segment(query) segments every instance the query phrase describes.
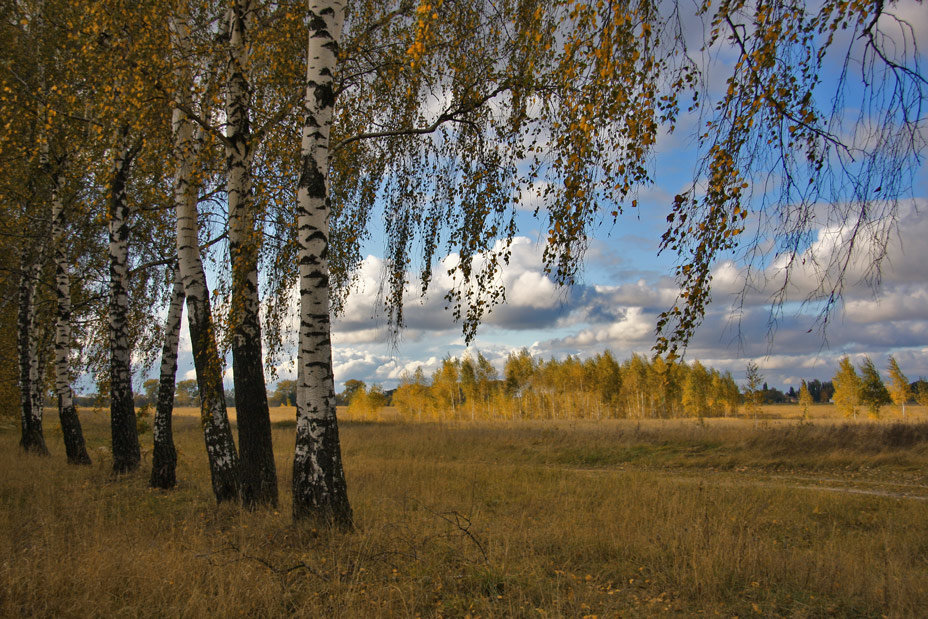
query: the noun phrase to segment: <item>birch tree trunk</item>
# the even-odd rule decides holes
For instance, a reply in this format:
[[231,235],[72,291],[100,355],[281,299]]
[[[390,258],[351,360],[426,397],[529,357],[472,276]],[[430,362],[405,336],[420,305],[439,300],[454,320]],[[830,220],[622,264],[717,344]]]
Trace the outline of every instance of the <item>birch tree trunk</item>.
[[[174,146],[177,168],[174,185],[174,196],[177,219],[176,241],[179,267],[187,303],[188,321],[201,405],[201,418],[214,493],[218,502],[239,499],[239,462],[227,414],[223,385],[223,368],[216,341],[206,279],[199,250],[197,211],[198,188],[193,180],[192,167],[194,144],[192,123],[179,108],[173,111]],[[175,28],[184,26],[175,21]]]
[[336,412],[331,351],[329,269],[327,260],[330,206],[327,194],[329,141],[334,102],[333,79],[345,13],[345,2],[340,0],[315,1],[308,0],[309,22],[304,126],[302,134],[301,157],[302,170],[298,188],[298,229],[301,315],[299,336],[296,439],[293,474],[293,515],[295,520],[314,519],[345,527],[352,527],[352,516],[341,459]]
[[36,390],[41,390],[41,386],[38,353],[38,341],[35,300],[38,279],[40,275],[43,257],[42,245],[30,261],[29,250],[25,247],[21,249],[18,320],[18,329],[19,383],[21,399],[21,438],[20,445],[25,451],[48,455],[42,427],[42,408],[35,395]]
[[249,68],[249,39],[254,9],[252,0],[236,0],[229,10],[229,61],[226,104],[227,132],[225,145],[227,172],[227,190],[229,214],[229,244],[232,270],[231,312],[233,375],[239,438],[242,501],[247,507],[262,504],[277,505],[278,493],[265,379],[263,367],[262,341],[259,314],[258,275],[258,253],[260,245],[260,234],[255,225],[255,207],[252,191],[252,170],[253,148],[249,114],[250,107]]
[[128,222],[129,210],[126,193],[126,186],[131,166],[132,155],[128,143],[128,127],[123,127],[118,133],[115,147],[109,216],[109,251],[110,299],[109,316],[111,363],[110,367],[111,427],[113,462],[113,472],[122,473],[137,469],[140,463],[140,450],[131,381],[131,365],[128,329]]
[[207,282],[198,245],[198,219],[197,206],[199,187],[193,172],[193,165],[199,149],[199,140],[195,139],[192,120],[180,109],[192,105],[190,90],[182,86],[193,83],[191,72],[186,64],[192,56],[187,14],[171,17],[170,24],[175,55],[175,76],[181,87],[177,90],[178,104],[173,111],[172,120],[174,158],[176,169],[173,189],[176,215],[176,237],[178,265],[187,304],[188,321],[201,406],[201,418],[214,493],[218,502],[237,500],[239,496],[239,462],[227,414],[223,385],[223,365],[218,350],[211,312]]
[[176,485],[176,463],[177,459],[172,430],[172,417],[175,392],[179,337],[185,297],[183,281],[177,264],[175,264],[173,289],[166,322],[164,341],[161,360],[157,406],[153,426],[153,445],[152,470],[149,485],[154,488],[170,489]]
[[79,418],[74,405],[70,371],[71,333],[71,308],[70,269],[66,247],[66,233],[64,205],[61,195],[63,180],[61,174],[56,174],[53,181],[54,185],[52,200],[52,235],[55,251],[57,313],[55,339],[55,381],[58,400],[58,411],[68,463],[90,465],[91,460],[87,452]]
[[38,412],[40,418],[44,418],[44,413],[46,398],[45,381],[48,364],[48,355],[53,339],[49,337],[50,331],[37,325],[34,332],[35,336],[33,350],[33,354],[35,361],[33,366],[35,371],[32,378],[32,408],[33,412]]

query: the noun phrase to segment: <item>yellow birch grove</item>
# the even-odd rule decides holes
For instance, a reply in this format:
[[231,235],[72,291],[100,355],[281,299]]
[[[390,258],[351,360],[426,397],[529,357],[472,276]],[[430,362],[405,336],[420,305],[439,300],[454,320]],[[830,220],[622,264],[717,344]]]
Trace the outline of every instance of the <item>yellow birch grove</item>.
[[540,360],[523,350],[509,355],[504,365],[503,378],[497,378],[495,371],[476,372],[468,377],[467,367],[485,367],[490,363],[479,352],[476,357],[446,358],[428,381],[420,368],[403,378],[392,396],[392,404],[402,418],[412,421],[457,421],[505,419],[645,419],[718,416],[736,416],[740,410],[742,395],[731,374],[702,366],[697,362],[690,364],[670,362],[656,356],[651,362],[637,354],[619,365],[609,350],[584,360],[570,356],[562,360]]

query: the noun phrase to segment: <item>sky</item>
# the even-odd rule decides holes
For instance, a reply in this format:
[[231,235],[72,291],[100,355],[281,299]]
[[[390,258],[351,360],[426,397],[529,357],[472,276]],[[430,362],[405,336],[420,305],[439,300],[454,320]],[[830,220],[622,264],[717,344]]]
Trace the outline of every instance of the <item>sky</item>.
[[[502,274],[507,300],[487,316],[470,346],[465,346],[460,325],[455,323],[443,297],[451,282],[439,266],[429,294],[424,299],[411,292],[405,306],[406,328],[395,342],[388,334],[378,298],[383,262],[375,235],[344,311],[333,323],[333,360],[337,390],[348,378],[394,388],[405,373],[420,367],[430,375],[445,357],[481,352],[501,371],[507,355],[524,347],[538,357],[591,356],[608,349],[621,360],[635,353],[651,356],[657,315],[672,306],[678,290],[672,278],[673,256],[657,254],[671,198],[690,182],[695,155],[686,126],[659,141],[653,170],[655,183],[638,196],[639,207],[598,228],[591,240],[579,283],[569,289],[558,288],[542,270],[543,235],[528,211],[521,214],[510,262]],[[788,301],[777,312],[772,301],[782,279],[782,263],[770,259],[749,277],[741,264],[732,259],[719,262],[713,270],[713,300],[684,357],[731,373],[742,384],[746,363],[756,361],[769,385],[787,389],[805,379],[831,380],[841,356],[848,355],[858,362],[868,355],[884,373],[891,353],[911,380],[928,375],[928,178],[924,164],[916,172],[915,199],[902,202],[883,262],[878,286],[868,275],[866,256],[872,248],[865,239],[848,271],[843,298],[822,325],[819,305],[800,302],[830,274],[811,269],[813,255],[820,265],[849,239],[849,230],[833,223],[815,228],[805,256],[807,266],[792,272]],[[922,49],[928,49],[928,10],[909,2],[896,10],[915,27]],[[182,335],[179,378],[195,378],[185,325]],[[295,378],[292,361],[285,359],[274,367],[278,379]],[[716,60],[725,63],[724,52]]]

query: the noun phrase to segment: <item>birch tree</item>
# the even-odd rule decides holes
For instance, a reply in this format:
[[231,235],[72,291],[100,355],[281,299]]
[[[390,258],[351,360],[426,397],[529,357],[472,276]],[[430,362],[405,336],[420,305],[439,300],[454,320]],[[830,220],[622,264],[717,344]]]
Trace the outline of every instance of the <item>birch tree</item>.
[[112,148],[112,168],[109,191],[108,229],[109,281],[110,376],[111,435],[114,473],[128,472],[138,468],[141,458],[132,387],[131,350],[128,329],[129,311],[128,288],[129,266],[129,210],[126,189],[133,159],[139,147],[130,145],[128,125],[117,129]]
[[813,403],[813,400],[807,384],[805,380],[802,380],[798,397],[798,402],[801,412],[801,418],[804,420],[808,419],[810,415],[810,409]]
[[176,381],[178,347],[185,296],[184,291],[184,284],[179,267],[175,265],[173,290],[166,320],[158,386],[155,417],[153,423],[153,439],[152,468],[149,485],[155,488],[170,489],[176,485],[176,470],[177,454],[173,439],[172,418]]
[[[57,305],[55,347],[55,388],[57,393],[59,418],[68,462],[75,464],[92,464],[86,448],[81,425],[75,407],[71,385],[71,366],[70,361],[72,345],[71,319],[72,315],[70,263],[67,251],[67,222],[63,196],[64,186],[64,170],[58,170],[53,173],[53,187],[51,199],[52,211],[52,240],[55,250],[55,286]],[[66,159],[60,163],[65,166]]]
[[334,77],[345,15],[345,3],[338,0],[308,1],[309,19],[303,129],[301,147],[301,172],[297,193],[297,207],[300,313],[298,351],[297,418],[293,475],[293,515],[295,520],[313,519],[351,528],[353,520],[342,463],[336,413],[331,344],[330,302],[328,252],[329,242],[329,140],[335,100]]
[[904,420],[906,416],[906,412],[905,408],[907,403],[912,396],[912,391],[911,386],[907,378],[902,372],[894,356],[890,354],[889,361],[889,374],[890,378],[889,391],[893,403],[901,407],[901,414]]
[[258,272],[258,251],[260,247],[260,233],[256,228],[256,209],[252,192],[253,139],[250,120],[250,39],[259,3],[248,0],[235,0],[228,10],[228,76],[226,82],[226,136],[224,140],[226,157],[229,222],[229,247],[232,277],[231,313],[230,317],[235,395],[241,462],[242,499],[247,506],[262,503],[276,505],[278,496],[276,473],[271,438],[271,429],[262,356],[262,340],[259,315]]
[[758,414],[760,411],[763,395],[761,389],[764,380],[758,365],[754,361],[749,361],[746,367],[746,382],[744,394],[745,400],[745,408],[747,413],[752,417],[756,429],[758,422]]
[[[653,28],[658,14],[647,0],[627,7],[505,2],[499,4],[452,2],[361,3],[352,7],[342,56],[337,55],[345,12],[343,3],[310,3],[306,109],[298,203],[301,322],[298,379],[301,385],[294,477],[295,515],[299,518],[311,510],[348,522],[333,406],[328,315],[336,291],[346,290],[376,203],[383,204],[389,264],[385,300],[389,323],[401,328],[412,242],[420,238],[423,249],[419,279],[423,293],[431,282],[433,260],[443,238],[460,258],[450,271],[457,284],[448,299],[470,338],[487,308],[504,297],[494,277],[507,258],[520,197],[526,190],[542,192],[542,211],[549,215],[545,263],[559,283],[569,284],[577,270],[589,225],[603,217],[617,217],[632,189],[647,179],[643,158],[655,142],[657,119],[672,117],[677,99],[656,97],[658,82],[679,80],[686,71],[682,57],[663,53],[675,38],[672,25],[665,30]],[[339,101],[334,127],[331,113],[337,96]],[[422,104],[427,98],[437,102],[437,109]],[[550,44],[565,35],[564,46]]]
[[48,243],[44,241],[49,233],[50,186],[48,182],[50,119],[54,112],[49,112],[45,96],[49,87],[44,73],[48,45],[41,19],[43,3],[6,8],[2,27],[3,51],[7,53],[3,67],[0,114],[0,151],[3,163],[2,198],[8,238],[12,239],[18,257],[9,265],[11,280],[16,280],[16,363],[20,402],[21,446],[26,451],[47,454],[42,424],[44,386],[43,343],[49,330],[38,314]]
[[20,445],[24,450],[46,455],[48,454],[43,431],[43,399],[41,393],[43,389],[41,366],[39,329],[36,318],[36,293],[44,256],[42,251],[31,253],[25,247],[21,250],[18,319],[17,329],[18,333],[19,381],[21,408],[21,436]]
[[882,407],[892,402],[889,391],[886,388],[871,358],[866,356],[860,366],[860,400],[862,404],[866,406],[870,417],[875,419],[879,417],[879,414]]
[[844,356],[840,361],[838,370],[833,378],[834,390],[833,400],[837,411],[847,417],[857,418],[858,408],[861,402],[861,380],[848,356]]
[[200,396],[201,416],[214,493],[218,502],[236,500],[240,497],[239,463],[225,405],[222,360],[219,354],[206,277],[199,248],[199,230],[197,206],[200,186],[194,169],[201,142],[195,137],[194,122],[186,111],[192,108],[190,89],[194,79],[183,63],[191,52],[188,16],[182,15],[171,20],[172,44],[177,61],[174,78],[176,82],[173,106],[173,154],[176,168],[173,189],[176,218],[176,236],[177,258],[188,310],[188,323]]

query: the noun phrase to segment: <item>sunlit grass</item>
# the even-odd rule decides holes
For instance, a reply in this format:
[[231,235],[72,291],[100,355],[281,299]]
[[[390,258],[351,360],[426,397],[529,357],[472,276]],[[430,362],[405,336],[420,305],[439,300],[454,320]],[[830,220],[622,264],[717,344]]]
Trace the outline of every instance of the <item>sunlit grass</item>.
[[213,503],[196,413],[177,417],[180,486],[171,493],[147,489],[149,454],[140,473],[113,480],[109,472],[107,419],[104,414],[82,414],[94,464],[91,468],[67,467],[53,413],[46,427],[52,458],[21,455],[16,424],[6,422],[0,435],[0,557],[0,614],[7,616],[276,616],[548,616],[690,614],[701,611],[731,615],[919,615],[928,598],[928,426],[768,420],[756,428],[750,420],[552,423],[544,422],[461,424],[342,423],[343,455],[358,529],[349,535],[295,528],[290,523],[289,483],[293,443],[293,410],[274,411],[274,435],[282,501],[278,509],[250,513]]

